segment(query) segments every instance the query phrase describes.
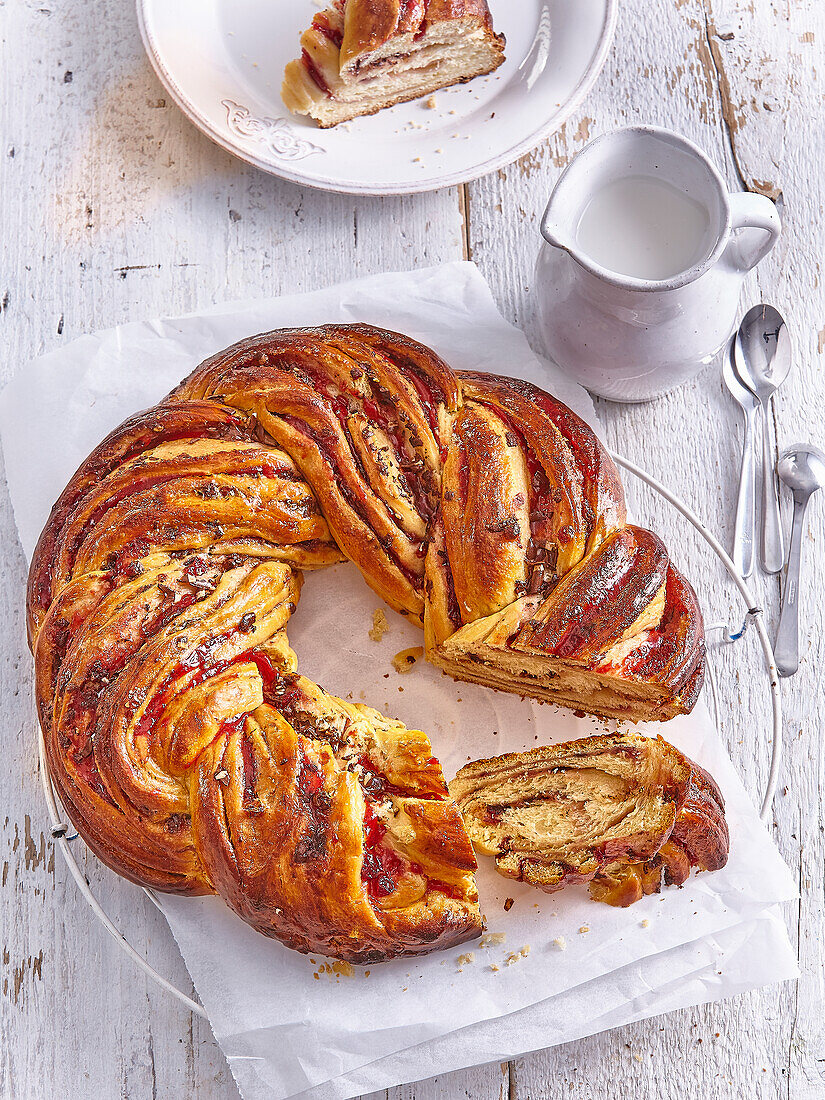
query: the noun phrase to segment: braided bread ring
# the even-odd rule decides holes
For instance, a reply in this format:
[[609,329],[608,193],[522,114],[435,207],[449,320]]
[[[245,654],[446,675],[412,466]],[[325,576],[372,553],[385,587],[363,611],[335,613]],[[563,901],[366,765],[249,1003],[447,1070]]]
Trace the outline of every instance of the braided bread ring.
[[693,707],[705,669],[702,620],[694,594],[652,533],[626,525],[623,493],[615,468],[588,427],[567,408],[529,383],[453,370],[430,350],[407,337],[361,324],[270,332],[244,341],[206,361],[162,403],[120,425],[83,464],[57,502],[37,546],[29,577],[28,628],[35,659],[37,700],[52,778],[73,823],[104,862],[137,883],[186,894],[217,892],[247,923],[295,948],[362,962],[420,953],[472,938],[481,931],[472,848],[427,737],[368,708],[331,697],[298,673],[285,628],[298,599],[302,572],[350,558],[389,606],[423,624],[428,658],[454,676],[611,716],[667,718]]

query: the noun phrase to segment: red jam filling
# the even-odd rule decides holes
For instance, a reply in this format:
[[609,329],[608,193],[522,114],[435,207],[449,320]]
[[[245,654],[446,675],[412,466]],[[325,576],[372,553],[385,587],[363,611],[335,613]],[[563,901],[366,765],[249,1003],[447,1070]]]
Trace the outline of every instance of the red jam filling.
[[364,820],[364,850],[361,876],[370,896],[374,898],[385,897],[394,892],[397,886],[397,880],[409,869],[413,869],[415,865],[408,864],[383,842],[387,830],[385,825],[374,815],[372,805],[367,801]]
[[[82,687],[72,693],[63,724],[68,725],[67,742],[76,774],[104,798],[111,802],[97,768],[90,740],[94,730],[100,698],[106,686],[117,677],[133,654],[131,650],[115,649],[110,652],[108,661],[101,657],[90,670],[91,678],[85,681]],[[145,636],[151,635],[159,630],[196,600],[195,594],[188,594],[168,604],[162,604],[151,617],[144,622],[142,631]],[[78,624],[73,618],[70,629],[75,630]]]
[[[415,372],[410,370],[405,375],[413,385],[426,414],[434,439],[439,440],[437,411],[432,392],[426,383]],[[447,448],[445,443],[440,444],[440,455],[443,462],[446,458]]]
[[294,859],[297,864],[323,861],[327,855],[327,844],[330,827],[329,817],[332,805],[332,798],[324,788],[324,776],[316,763],[308,757],[304,748],[300,747],[299,751],[297,783],[300,803],[306,817],[302,833],[295,850]]
[[85,758],[74,764],[76,775],[101,797],[112,805],[115,805],[108,792],[99,773],[93,753],[89,753]]
[[329,97],[331,97],[332,92],[307,51],[303,48],[301,59],[303,64],[307,71],[309,76],[322,92]]
[[340,48],[343,38],[341,31],[332,27],[324,13],[320,13],[314,17],[312,22],[315,29],[333,43],[335,46]]

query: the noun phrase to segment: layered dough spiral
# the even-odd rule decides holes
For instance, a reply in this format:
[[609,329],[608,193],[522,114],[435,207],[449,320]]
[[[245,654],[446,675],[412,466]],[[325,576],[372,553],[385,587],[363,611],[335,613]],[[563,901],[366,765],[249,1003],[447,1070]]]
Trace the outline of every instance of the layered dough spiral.
[[528,383],[452,370],[429,349],[401,335],[361,324],[272,332],[242,342],[206,361],[164,401],[117,428],[79,468],[52,511],[35,553],[29,578],[28,615],[39,711],[51,773],[72,822],[103,861],[136,882],[183,894],[217,892],[251,925],[293,947],[362,962],[421,952],[476,936],[480,929],[472,848],[427,737],[365,707],[336,699],[300,675],[285,630],[299,597],[302,571],[350,559],[391,608],[423,624],[428,659],[455,676],[608,716],[662,719],[690,709],[700,690],[704,665],[701,616],[694,596],[654,534],[626,524],[623,494],[615,468],[587,426],[566,407]]
[[662,883],[683,885],[693,867],[706,871],[719,869],[727,863],[729,843],[723,796],[711,776],[664,739],[617,732],[470,763],[460,770],[450,786],[476,850],[495,856],[498,873],[552,893],[571,883],[589,883],[593,898],[623,908],[660,889]]

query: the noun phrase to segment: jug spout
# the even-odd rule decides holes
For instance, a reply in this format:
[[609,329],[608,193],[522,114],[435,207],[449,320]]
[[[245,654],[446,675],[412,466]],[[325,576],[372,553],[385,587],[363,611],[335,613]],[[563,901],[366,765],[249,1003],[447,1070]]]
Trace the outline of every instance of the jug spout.
[[542,236],[547,243],[566,252],[572,252],[574,245],[574,236],[568,223],[560,217],[561,211],[558,209],[559,205],[555,192],[550,198],[544,212],[540,225],[540,231]]

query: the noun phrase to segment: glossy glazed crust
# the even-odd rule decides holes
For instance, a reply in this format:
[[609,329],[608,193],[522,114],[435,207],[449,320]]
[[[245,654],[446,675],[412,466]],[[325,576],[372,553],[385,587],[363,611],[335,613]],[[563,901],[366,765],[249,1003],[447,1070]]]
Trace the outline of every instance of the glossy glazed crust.
[[340,62],[342,69],[356,65],[362,59],[399,36],[422,34],[431,24],[458,19],[476,22],[492,35],[492,20],[486,0],[347,0],[344,9],[344,32]]
[[654,739],[618,732],[467,764],[449,786],[461,809],[472,840],[479,851],[495,856],[498,872],[552,893],[567,885],[589,882],[594,899],[624,907],[667,884],[683,884],[692,869],[717,870],[727,863],[728,835],[722,794],[710,776],[661,737]]
[[[396,610],[424,624],[431,659],[452,646],[459,678],[479,678],[463,632],[511,616],[514,628],[490,648],[492,663],[534,661],[539,681],[492,683],[543,697],[555,682],[554,661],[576,666],[577,674],[646,692],[664,717],[690,708],[699,690],[704,662],[700,615],[693,594],[653,534],[625,526],[623,495],[615,469],[586,425],[546,393],[505,379],[455,372],[433,352],[410,338],[364,324],[263,333],[212,356],[158,406],[123,423],[81,466],[57,503],[37,547],[29,578],[28,623],[35,658],[37,700],[52,776],[69,814],[97,855],[137,883],[182,893],[217,892],[256,928],[298,948],[359,960],[421,952],[477,934],[480,926],[469,844],[425,735],[329,696],[296,674],[285,628],[299,596],[301,571],[351,558],[377,593]],[[324,813],[308,813],[300,792],[305,757],[322,778]],[[281,836],[277,874],[272,838]],[[582,633],[572,645],[569,623]]]

